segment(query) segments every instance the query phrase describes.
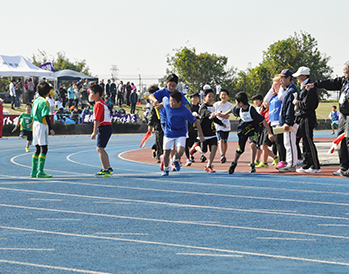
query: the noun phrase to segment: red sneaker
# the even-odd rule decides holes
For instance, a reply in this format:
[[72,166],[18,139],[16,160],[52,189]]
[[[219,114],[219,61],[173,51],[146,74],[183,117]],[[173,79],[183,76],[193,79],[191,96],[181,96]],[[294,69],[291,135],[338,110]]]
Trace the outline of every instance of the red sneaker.
[[212,169],[211,165],[210,167],[206,167],[203,169],[207,172],[211,173],[215,173],[216,172]]
[[163,155],[161,155],[160,158],[161,164],[160,162],[160,167],[161,171],[164,171],[164,164]]

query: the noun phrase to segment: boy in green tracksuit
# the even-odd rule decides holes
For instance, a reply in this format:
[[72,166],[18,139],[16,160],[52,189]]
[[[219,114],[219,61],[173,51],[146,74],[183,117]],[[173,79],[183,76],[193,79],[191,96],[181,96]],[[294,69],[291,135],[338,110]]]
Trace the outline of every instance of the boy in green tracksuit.
[[30,152],[29,147],[32,141],[32,132],[33,118],[31,113],[32,109],[32,108],[31,104],[27,104],[25,108],[26,110],[26,112],[21,113],[21,114],[18,118],[17,123],[15,127],[12,131],[13,132],[15,132],[20,124],[20,137],[24,139],[26,135],[27,139],[26,149],[26,152]]
[[33,144],[36,148],[35,152],[32,157],[32,168],[31,177],[46,178],[52,177],[52,175],[49,175],[44,172],[44,167],[47,153],[48,149],[48,137],[49,131],[53,136],[55,133],[51,126],[49,114],[50,107],[49,102],[45,99],[53,88],[46,82],[42,82],[38,84],[37,91],[40,96],[34,101],[33,105],[33,109],[32,113],[34,122],[33,125]]

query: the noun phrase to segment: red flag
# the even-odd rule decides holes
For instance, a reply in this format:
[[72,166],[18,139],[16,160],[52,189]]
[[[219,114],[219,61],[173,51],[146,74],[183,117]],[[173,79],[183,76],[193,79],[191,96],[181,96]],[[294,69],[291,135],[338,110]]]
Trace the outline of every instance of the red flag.
[[345,137],[345,133],[344,133],[340,135],[334,140],[330,149],[328,152],[328,154],[333,154],[333,153],[335,149],[340,143],[344,138]]
[[148,140],[152,135],[150,131],[147,131],[147,132],[144,136],[141,142],[140,147],[143,148],[144,148]]

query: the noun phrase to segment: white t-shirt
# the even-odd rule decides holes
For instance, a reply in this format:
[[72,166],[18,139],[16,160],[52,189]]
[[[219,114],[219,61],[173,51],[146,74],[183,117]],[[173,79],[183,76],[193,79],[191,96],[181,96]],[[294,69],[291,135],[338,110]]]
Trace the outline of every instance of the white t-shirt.
[[[217,102],[213,104],[216,113],[224,113],[232,109],[233,105],[229,102],[224,103],[224,104],[220,101]],[[224,119],[217,117],[219,119],[226,125],[226,128],[215,123],[216,131],[230,131],[231,129],[229,117],[228,119]]]

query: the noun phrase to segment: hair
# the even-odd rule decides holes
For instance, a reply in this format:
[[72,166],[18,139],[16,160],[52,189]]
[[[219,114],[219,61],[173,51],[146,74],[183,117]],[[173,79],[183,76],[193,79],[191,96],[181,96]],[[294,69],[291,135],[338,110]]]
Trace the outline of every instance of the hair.
[[149,93],[152,94],[158,90],[159,90],[159,87],[156,85],[151,85],[153,86],[149,87]]
[[346,65],[349,70],[349,61],[347,61],[347,63],[346,61],[344,65]]
[[204,90],[204,97],[206,97],[209,93],[213,93],[214,95],[214,91],[211,89],[206,89],[208,90]]
[[337,109],[337,107],[336,106],[332,106],[332,108]]
[[28,106],[32,108],[32,104],[28,103],[25,105]]
[[249,104],[248,103],[248,98],[246,93],[244,92],[240,92],[235,95],[235,99],[239,102],[243,103],[245,105]]
[[281,77],[279,76],[275,76],[272,80],[273,82],[277,82],[281,80]]
[[200,99],[201,98],[199,93],[197,92],[194,93],[190,95],[191,98],[196,97]]
[[103,95],[103,90],[101,86],[99,85],[92,85],[91,87],[90,85],[90,90],[96,94],[97,92],[101,98]]
[[180,102],[182,102],[182,93],[178,91],[173,91],[175,92],[171,93],[170,97],[172,97],[175,101],[179,103]]
[[220,94],[222,92],[226,92],[226,93],[229,97],[229,91],[226,89],[221,89],[219,93]]
[[251,101],[258,100],[263,101],[263,96],[260,94],[255,94],[251,99],[253,100]]
[[167,84],[169,82],[176,82],[174,83],[178,84],[178,76],[172,73],[173,74],[168,75],[166,79]]
[[37,92],[38,92],[40,96],[45,97],[51,92],[49,91],[53,88],[46,82],[40,82],[37,86]]

